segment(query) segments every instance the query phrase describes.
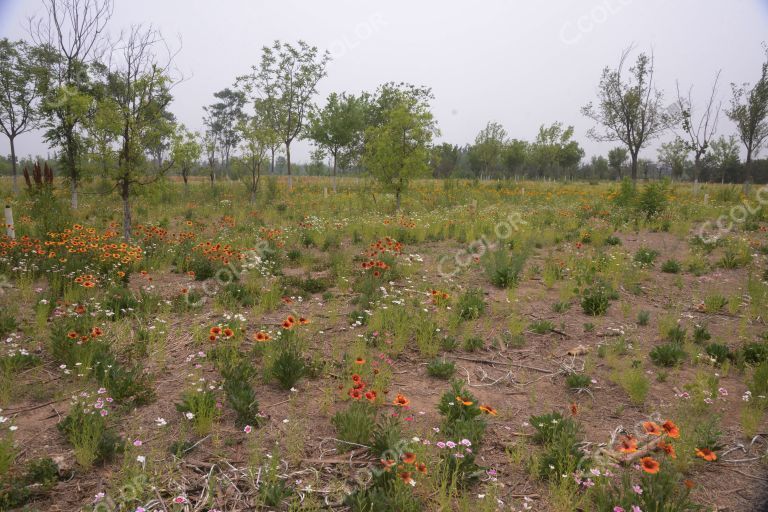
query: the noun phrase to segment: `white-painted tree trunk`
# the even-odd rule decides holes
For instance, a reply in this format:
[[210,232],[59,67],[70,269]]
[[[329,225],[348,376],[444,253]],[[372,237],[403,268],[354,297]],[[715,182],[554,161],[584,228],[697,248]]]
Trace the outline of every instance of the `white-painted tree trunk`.
[[12,211],[11,207],[6,205],[4,210],[5,216],[6,234],[11,240],[16,238],[15,234],[15,230],[13,218]]

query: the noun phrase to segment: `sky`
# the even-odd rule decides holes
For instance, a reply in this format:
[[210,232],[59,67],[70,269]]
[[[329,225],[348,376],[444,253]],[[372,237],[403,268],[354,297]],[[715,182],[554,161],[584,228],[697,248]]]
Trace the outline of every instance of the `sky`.
[[[768,41],[768,0],[487,0],[470,2],[465,0],[322,0],[115,0],[115,11],[108,28],[113,35],[134,24],[154,24],[171,43],[181,47],[175,63],[186,79],[174,89],[175,98],[170,110],[192,130],[202,130],[203,105],[213,103],[213,93],[227,87],[259,61],[261,48],[277,39],[288,42],[302,40],[332,53],[326,76],[319,84],[316,102],[321,104],[330,92],[373,91],[381,82],[400,81],[432,87],[435,98],[431,106],[441,132],[438,141],[462,145],[471,142],[488,121],[500,122],[512,138],[533,140],[540,125],[559,121],[575,127],[575,136],[588,155],[604,154],[616,144],[591,142],[585,133],[594,123],[580,114],[581,107],[595,98],[601,71],[607,65],[615,66],[624,48],[630,45],[655,55],[657,87],[665,92],[665,103],[673,104],[677,81],[684,92],[693,85],[694,104],[706,102],[715,74],[721,69],[719,96],[727,107],[731,83],[755,82],[764,58],[761,41]],[[42,11],[38,0],[0,0],[0,37],[26,38],[26,17]],[[48,152],[39,132],[30,132],[17,138],[17,153],[21,156]],[[306,141],[291,146],[294,161],[308,160],[311,147]],[[727,135],[735,132],[733,125],[722,112],[717,133]],[[640,155],[655,160],[657,143]],[[9,154],[8,141],[0,139],[0,154]]]

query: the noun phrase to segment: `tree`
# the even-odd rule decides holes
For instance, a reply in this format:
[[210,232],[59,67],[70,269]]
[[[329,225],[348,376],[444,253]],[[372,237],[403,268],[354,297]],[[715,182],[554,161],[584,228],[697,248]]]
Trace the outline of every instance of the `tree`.
[[503,166],[508,174],[516,174],[524,168],[529,156],[529,144],[525,141],[513,139],[508,141],[503,148],[501,158]]
[[250,194],[250,202],[255,204],[262,167],[265,163],[267,153],[274,143],[277,136],[269,121],[269,110],[265,104],[257,102],[254,116],[244,116],[239,122],[237,127],[242,146],[242,159],[250,174],[250,182],[248,186]]
[[38,58],[45,62],[46,72],[42,87],[43,99],[41,111],[46,142],[58,149],[60,161],[71,186],[71,205],[75,210],[78,205],[78,185],[81,178],[80,159],[83,148],[82,128],[88,116],[92,102],[89,89],[90,85],[89,63],[101,53],[104,31],[113,11],[113,0],[43,0],[45,15],[30,20],[29,32],[37,45]]
[[662,144],[658,151],[658,160],[671,168],[671,173],[673,178],[678,179],[682,178],[688,163],[688,156],[690,152],[689,146],[681,137],[676,137],[673,141]]
[[[171,166],[172,162],[153,176],[148,176],[145,153],[147,139],[155,136],[155,130],[167,130],[167,108],[172,99],[170,89],[174,82],[169,74],[174,56],[159,31],[151,27],[133,26],[115,45],[109,58],[110,66],[104,70],[105,88],[109,96],[116,104],[121,127],[119,140],[118,167],[114,176],[115,183],[123,203],[123,236],[126,241],[131,238],[132,225],[130,203],[132,187],[146,185],[155,181]],[[158,51],[165,52],[163,63],[159,63]]]
[[729,173],[734,174],[741,165],[738,142],[735,135],[731,135],[727,139],[724,135],[711,142],[711,150],[707,155],[705,159],[706,165],[717,171],[722,184],[726,181],[726,177]]
[[201,140],[201,146],[205,153],[208,165],[210,181],[212,188],[215,184],[215,168],[216,162],[217,140],[215,135],[209,129],[205,133]]
[[13,42],[4,37],[0,42],[0,131],[8,137],[10,148],[12,176],[12,187],[14,194],[18,193],[17,170],[17,160],[15,150],[15,141],[16,137],[36,127],[38,122],[37,105],[40,95],[40,69],[36,66],[34,51],[23,41]]
[[589,173],[589,178],[594,179],[604,179],[608,175],[609,171],[609,161],[605,157],[601,156],[592,156],[590,163],[586,168],[588,169]]
[[584,151],[577,142],[571,140],[575,129],[571,125],[564,129],[562,123],[557,122],[548,127],[541,125],[535,142],[531,145],[530,152],[531,161],[537,169],[539,176],[549,175],[559,178],[563,170],[574,171],[577,167],[584,155]]
[[766,61],[762,65],[761,75],[755,85],[750,87],[747,82],[741,85],[731,84],[732,92],[731,105],[730,109],[726,110],[726,115],[736,124],[739,138],[746,149],[745,176],[745,185],[752,182],[751,165],[753,157],[759,150],[764,141],[768,138],[768,46],[766,46]]
[[109,169],[115,165],[117,152],[115,151],[114,144],[120,134],[121,125],[117,106],[111,98],[103,96],[96,100],[96,105],[85,124],[87,135],[85,144],[91,157],[98,159],[99,167],[102,177],[107,177]]
[[185,191],[188,191],[188,180],[190,172],[200,159],[202,152],[202,148],[199,142],[200,134],[196,132],[191,132],[182,124],[177,126],[172,138],[171,147],[171,158],[177,168],[178,167],[184,183]]
[[203,108],[208,115],[205,119],[205,123],[216,137],[223,161],[225,176],[229,178],[230,157],[231,151],[239,145],[241,132],[237,129],[244,116],[243,110],[246,101],[246,97],[243,91],[226,88],[213,94],[219,101]]
[[716,102],[717,88],[720,72],[718,72],[715,78],[708,101],[699,118],[695,119],[695,112],[692,99],[692,87],[685,98],[681,94],[678,83],[677,88],[677,103],[680,110],[681,125],[686,139],[680,139],[688,150],[694,154],[693,177],[694,183],[698,183],[702,165],[702,158],[706,153],[717,130],[717,126],[721,108],[721,102]]
[[604,68],[598,88],[598,105],[591,103],[582,108],[582,114],[601,125],[602,131],[593,126],[587,134],[596,141],[619,141],[626,145],[631,158],[631,178],[637,180],[638,158],[641,149],[676,122],[676,116],[665,111],[662,106],[663,94],[654,87],[654,60],[643,52],[639,55],[634,65],[629,68],[629,76],[625,81],[624,68],[632,48],[627,48],[622,55],[617,69]]
[[366,140],[363,162],[373,176],[385,190],[395,193],[397,211],[400,207],[401,196],[413,178],[426,174],[429,169],[429,147],[437,131],[428,103],[402,95],[400,100],[388,113],[386,122],[380,125],[370,127],[366,132]]
[[360,145],[365,128],[365,105],[363,100],[352,95],[330,93],[325,106],[321,109],[314,109],[309,116],[308,136],[323,150],[329,153],[333,160],[332,169],[332,183],[334,194],[337,190],[336,178],[338,162],[343,162],[342,168],[348,164],[354,151]]
[[622,173],[622,169],[628,158],[628,153],[626,148],[621,147],[617,147],[610,150],[608,154],[608,159],[610,168],[616,171],[616,173],[619,179],[623,178]]
[[271,47],[263,46],[261,61],[259,67],[253,66],[253,74],[238,78],[244,87],[245,91],[264,100],[269,113],[268,117],[275,132],[279,134],[279,139],[285,147],[289,189],[292,189],[290,145],[301,133],[305,126],[312,99],[316,92],[317,82],[326,75],[325,67],[330,58],[328,52],[319,54],[317,47],[311,46],[300,40],[296,46],[276,40]]
[[470,151],[470,160],[476,162],[479,171],[486,176],[495,175],[500,171],[502,163],[501,159],[507,140],[507,133],[501,124],[494,122],[488,122],[485,128],[481,130],[476,137],[475,142]]
[[458,165],[461,150],[458,146],[447,143],[443,143],[433,148],[430,153],[430,166],[433,178],[446,178],[452,176]]

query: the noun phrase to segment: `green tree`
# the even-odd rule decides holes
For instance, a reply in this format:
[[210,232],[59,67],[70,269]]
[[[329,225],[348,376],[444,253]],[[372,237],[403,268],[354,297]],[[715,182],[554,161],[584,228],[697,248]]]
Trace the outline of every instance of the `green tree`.
[[641,52],[633,66],[629,67],[629,77],[625,79],[624,68],[632,48],[627,48],[622,55],[617,69],[604,68],[598,88],[598,101],[596,105],[591,102],[582,108],[582,114],[598,123],[602,129],[592,127],[587,134],[596,141],[620,141],[626,146],[631,158],[631,178],[636,181],[638,170],[638,156],[641,150],[677,121],[677,116],[666,111],[662,106],[663,94],[654,87],[654,59]]
[[[132,221],[130,202],[133,187],[152,184],[172,166],[173,161],[153,175],[149,175],[146,157],[146,141],[155,135],[156,130],[167,131],[173,129],[167,125],[169,117],[165,114],[172,99],[170,92],[173,81],[169,74],[172,64],[173,56],[161,35],[156,29],[133,26],[116,46],[109,60],[111,66],[103,70],[106,94],[116,105],[121,127],[119,141],[118,166],[113,176],[123,204],[123,236],[125,240],[131,239]],[[159,63],[157,52],[162,48],[168,51],[163,64]]]
[[0,131],[9,139],[12,175],[12,187],[14,194],[18,192],[17,169],[17,161],[15,149],[15,141],[16,137],[36,127],[38,120],[37,109],[40,96],[40,86],[41,74],[33,51],[24,41],[13,42],[4,37],[0,42]]
[[86,122],[87,138],[85,142],[91,157],[98,160],[98,164],[102,177],[106,177],[109,171],[116,163],[117,155],[114,145],[120,134],[121,125],[117,104],[111,99],[107,97],[97,100],[94,110]]
[[626,162],[628,157],[628,152],[626,148],[620,147],[615,147],[609,151],[608,155],[608,159],[610,168],[614,170],[618,178],[622,180],[623,176],[622,169]]
[[461,150],[458,146],[447,143],[443,143],[432,148],[430,152],[430,167],[432,170],[432,176],[436,178],[446,178],[452,176],[458,167]]
[[496,175],[500,172],[502,165],[502,158],[505,147],[507,143],[507,133],[501,124],[494,122],[488,122],[485,128],[481,130],[475,139],[474,145],[470,148],[470,161],[475,163],[476,169],[485,176]]
[[417,101],[404,95],[401,99],[389,112],[383,124],[371,127],[367,130],[363,163],[372,175],[385,190],[395,193],[397,211],[400,207],[402,194],[407,188],[410,181],[415,178],[427,174],[429,169],[430,146],[437,129],[427,103]]
[[262,102],[256,102],[254,115],[243,117],[237,127],[241,141],[242,159],[250,174],[248,185],[251,203],[255,203],[262,169],[265,164],[267,153],[273,145],[278,136],[274,130],[269,120],[269,108]]
[[218,101],[203,108],[207,115],[204,121],[206,125],[217,140],[217,145],[222,155],[225,177],[229,179],[230,157],[232,152],[240,142],[241,131],[237,127],[244,117],[244,109],[246,97],[243,91],[226,88],[213,94]]
[[268,118],[274,131],[279,134],[279,138],[285,149],[289,189],[292,188],[290,147],[292,142],[301,135],[306,123],[312,99],[316,93],[318,81],[326,75],[326,65],[330,58],[328,51],[320,54],[317,48],[300,40],[296,46],[276,40],[271,47],[263,46],[260,66],[253,66],[253,74],[238,78],[246,92],[265,101],[269,114]]
[[202,148],[199,142],[200,134],[196,132],[190,132],[182,123],[176,127],[171,144],[171,159],[175,167],[178,168],[184,183],[185,190],[188,191],[188,180],[191,171],[201,158],[202,152]]
[[365,128],[366,116],[364,100],[353,95],[331,93],[322,109],[314,109],[309,116],[308,136],[320,148],[331,155],[333,160],[332,167],[332,183],[334,194],[337,190],[336,177],[338,164],[341,163],[343,168],[349,164],[355,152],[359,149]]
[[531,145],[530,152],[531,163],[536,167],[539,176],[552,176],[559,179],[564,171],[574,172],[585,153],[576,141],[571,140],[574,132],[572,125],[564,128],[562,123],[556,122],[548,127],[541,125],[535,142]]
[[[705,158],[705,165],[716,171],[720,179],[721,183],[724,183],[729,174],[734,175],[741,165],[739,146],[735,134],[728,137],[722,136],[711,142],[711,150]],[[733,180],[735,176],[731,176],[729,180]]]
[[753,158],[768,137],[768,46],[766,46],[766,60],[762,65],[760,77],[753,87],[746,83],[741,85],[731,84],[732,90],[731,106],[725,113],[736,125],[739,137],[746,150],[745,173],[746,171],[745,184],[752,183],[752,165]]
[[40,111],[46,140],[52,147],[57,149],[60,162],[70,182],[72,208],[76,209],[78,205],[78,187],[81,177],[80,161],[84,147],[83,127],[87,120],[93,100],[90,93],[91,79],[89,72],[90,65],[103,46],[105,29],[113,10],[112,0],[43,0],[44,13],[41,17],[30,19],[30,33],[36,45],[37,58],[46,66],[42,89],[43,99]]
[[503,166],[508,174],[516,174],[524,169],[525,166],[529,159],[529,153],[530,149],[529,144],[525,141],[515,139],[511,139],[504,146],[501,157]]
[[690,151],[688,144],[680,137],[676,137],[673,141],[662,144],[658,151],[658,160],[671,168],[672,177],[675,179],[681,179],[689,163],[688,158]]

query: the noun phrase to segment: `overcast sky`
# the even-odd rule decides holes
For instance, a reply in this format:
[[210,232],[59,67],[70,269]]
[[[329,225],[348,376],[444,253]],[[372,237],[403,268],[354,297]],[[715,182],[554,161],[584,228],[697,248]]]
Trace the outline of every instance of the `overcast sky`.
[[[703,103],[716,72],[722,69],[720,95],[727,106],[731,82],[756,81],[764,57],[760,43],[768,38],[768,0],[480,0],[390,0],[386,2],[358,0],[287,1],[233,0],[117,0],[110,28],[112,34],[135,23],[153,23],[172,41],[180,38],[183,46],[175,62],[188,78],[176,88],[171,110],[191,129],[201,130],[202,106],[212,102],[212,93],[232,84],[234,77],[245,72],[259,60],[261,47],[277,39],[292,42],[302,39],[332,53],[327,77],[319,83],[318,103],[332,91],[369,92],[385,81],[403,81],[432,87],[435,97],[432,108],[442,133],[439,140],[462,145],[472,141],[489,120],[502,123],[511,137],[532,140],[541,124],[559,121],[575,126],[575,136],[590,155],[606,153],[613,145],[590,142],[585,135],[592,122],[580,115],[580,107],[594,98],[602,67],[616,64],[623,48],[630,44],[655,54],[657,83],[671,104],[677,79],[684,90],[694,84],[694,97]],[[41,9],[38,0],[0,0],[0,37],[26,38],[25,19]],[[28,133],[17,138],[17,153],[23,155],[47,152],[39,133]],[[293,152],[297,161],[307,160],[310,146],[302,141]],[[719,133],[733,134],[733,124],[721,114]],[[0,140],[0,154],[9,153],[7,139]],[[640,156],[655,159],[655,148]]]

